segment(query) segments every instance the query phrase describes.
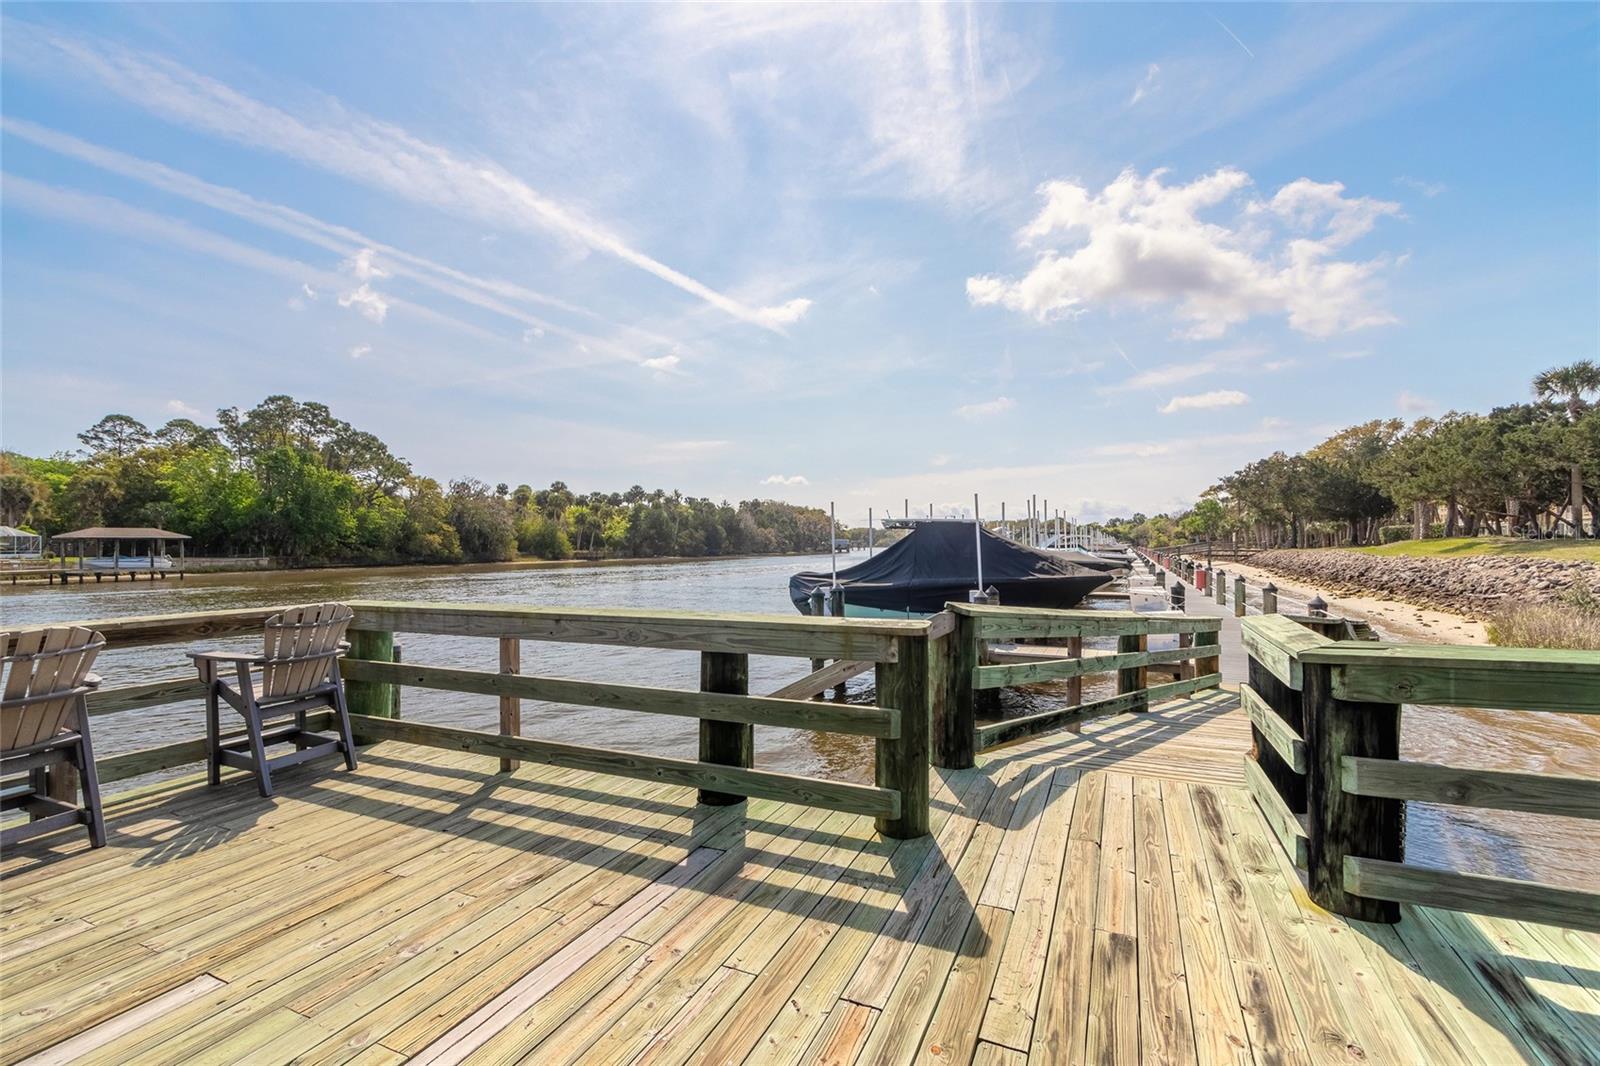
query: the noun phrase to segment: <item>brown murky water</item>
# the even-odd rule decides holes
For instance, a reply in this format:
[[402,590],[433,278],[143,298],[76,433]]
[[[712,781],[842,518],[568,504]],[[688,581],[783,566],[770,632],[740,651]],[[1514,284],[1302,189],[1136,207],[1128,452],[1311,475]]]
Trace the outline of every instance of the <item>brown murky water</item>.
[[[568,566],[536,569],[435,568],[217,575],[157,583],[7,588],[0,596],[0,621],[9,625],[354,598],[791,613],[786,579],[797,570],[827,569],[827,556]],[[1579,820],[1413,803],[1408,806],[1408,857],[1425,864],[1592,887],[1600,884],[1600,834]],[[1580,716],[1416,707],[1405,710],[1403,754],[1421,761],[1600,778],[1600,722]],[[528,736],[690,757],[698,750],[694,720],[523,701],[523,730]],[[699,683],[696,653],[525,642],[524,672],[693,688]],[[758,766],[858,781],[871,780],[871,741],[775,728],[756,731]],[[104,756],[199,735],[204,730],[198,705],[184,704],[96,718],[96,748]],[[490,697],[411,689],[404,692],[404,715],[410,719],[477,728],[496,728],[497,704]],[[111,686],[179,675],[189,667],[180,644],[108,652],[96,667]],[[494,669],[497,645],[487,639],[403,634],[406,660]],[[770,691],[806,672],[801,660],[752,657],[751,691]],[[1005,694],[1004,715],[1031,713],[1055,704],[1061,693],[1038,686]],[[849,700],[867,703],[873,698],[870,673],[849,682]],[[1103,694],[1086,687],[1085,699]]]

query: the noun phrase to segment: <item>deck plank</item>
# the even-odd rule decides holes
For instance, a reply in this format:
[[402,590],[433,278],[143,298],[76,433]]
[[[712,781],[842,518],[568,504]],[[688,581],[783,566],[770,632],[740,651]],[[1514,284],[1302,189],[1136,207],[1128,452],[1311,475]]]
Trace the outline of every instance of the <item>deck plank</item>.
[[495,759],[384,742],[365,750],[360,771],[306,765],[282,774],[277,798],[262,801],[241,774],[216,789],[174,780],[110,798],[110,847],[88,850],[78,833],[28,843],[0,858],[0,1061],[101,1064],[150,1061],[393,1065],[400,1062],[846,1063],[969,1062],[993,1066],[1097,1060],[1261,1066],[1305,1062],[1575,1062],[1600,1059],[1600,939],[1589,934],[1408,907],[1396,928],[1349,923],[1314,908],[1244,792],[1239,770],[1250,730],[1231,693],[1210,693],[1001,747],[974,769],[933,774],[932,837],[898,842],[877,836],[869,818],[762,800],[708,809],[685,787],[533,765],[499,775]]

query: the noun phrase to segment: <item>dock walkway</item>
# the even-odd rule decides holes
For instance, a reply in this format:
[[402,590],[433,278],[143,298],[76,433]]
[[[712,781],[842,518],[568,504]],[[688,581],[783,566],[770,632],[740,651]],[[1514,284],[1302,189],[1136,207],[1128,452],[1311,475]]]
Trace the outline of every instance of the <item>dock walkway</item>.
[[359,772],[308,765],[284,773],[271,802],[235,774],[218,790],[191,779],[117,797],[108,804],[110,847],[92,852],[78,836],[19,847],[3,859],[3,1059],[43,1062],[667,1063],[1150,1062],[1581,1063],[1600,1056],[1600,937],[1528,924],[1410,907],[1397,927],[1348,922],[1313,907],[1240,782],[1249,729],[1232,693],[1216,691],[997,750],[972,769],[935,773],[931,837],[899,841],[876,835],[871,818],[763,800],[721,809],[697,805],[693,789],[534,765],[497,775],[493,759],[386,742],[364,750]]

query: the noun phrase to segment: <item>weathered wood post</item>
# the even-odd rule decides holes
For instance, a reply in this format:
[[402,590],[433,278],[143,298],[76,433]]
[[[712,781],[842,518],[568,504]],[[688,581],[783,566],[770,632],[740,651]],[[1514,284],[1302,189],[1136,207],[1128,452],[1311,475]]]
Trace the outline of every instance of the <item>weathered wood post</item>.
[[[1248,685],[1262,701],[1298,735],[1306,736],[1301,692],[1291,688],[1251,655],[1248,659]],[[1252,724],[1251,730],[1255,760],[1292,813],[1303,814],[1306,810],[1306,777],[1296,771],[1287,763],[1259,729]]]
[[[753,766],[753,728],[752,724],[701,719],[699,723],[699,760],[703,763],[749,768]],[[748,655],[743,653],[701,652],[701,691],[748,696]],[[699,789],[699,803],[715,806],[726,806],[742,802],[746,797],[740,795]]]
[[1227,579],[1225,571],[1219,569],[1215,573],[1214,577],[1215,585],[1214,595],[1215,601],[1218,605],[1226,605],[1227,601]]
[[1243,576],[1234,576],[1233,599],[1234,613],[1235,617],[1245,617],[1247,613],[1247,600],[1246,583]]
[[[502,736],[521,736],[521,701],[518,697],[502,695],[499,699],[499,731]],[[520,673],[521,657],[521,640],[502,636],[499,640],[499,673],[513,675]],[[520,760],[502,757],[500,763],[500,772],[510,772],[520,768]]]
[[[841,618],[845,616],[845,589],[841,586],[830,589],[828,596],[828,612],[830,616]],[[844,702],[847,698],[847,681],[842,681],[833,689],[833,697],[836,702]]]
[[1278,589],[1270,580],[1262,591],[1262,613],[1267,615],[1276,614],[1278,609],[1277,599],[1278,595]]
[[1181,583],[1174,583],[1170,592],[1170,605],[1172,610],[1183,613],[1186,609],[1186,587]]
[[[1145,711],[1149,709],[1148,692],[1148,668],[1144,665],[1120,668],[1117,673],[1117,691],[1119,695],[1134,694],[1136,698],[1132,702],[1131,711]],[[1117,650],[1118,654],[1146,652],[1148,648],[1148,633],[1143,633],[1123,634],[1118,637]]]
[[[1067,680],[1067,701],[1069,706],[1075,706],[1083,703],[1083,679],[1080,674]],[[1082,660],[1083,655],[1083,639],[1080,634],[1067,638],[1067,648],[1069,657]]]
[[1347,855],[1401,862],[1404,856],[1404,801],[1356,795],[1343,791],[1343,759],[1347,756],[1394,760],[1399,758],[1400,706],[1396,704],[1355,703],[1336,698],[1333,693],[1333,665],[1305,663],[1302,693],[1307,754],[1306,796],[1308,840],[1308,881],[1311,897],[1319,906],[1350,918],[1391,924],[1400,920],[1398,903],[1350,894],[1344,886],[1344,861]]
[[[1221,667],[1220,656],[1215,655],[1195,660],[1196,676],[1201,676],[1220,673]],[[1217,628],[1195,634],[1195,645],[1205,644],[1220,645],[1221,636],[1220,627],[1221,621],[1217,621]]]
[[1319,594],[1315,594],[1313,598],[1307,605],[1308,613],[1313,617],[1326,617],[1328,610],[1328,604]]
[[[826,592],[820,588],[816,588],[809,595],[808,600],[811,616],[820,617],[826,613]],[[820,670],[826,665],[826,659],[812,658],[810,662],[810,668],[812,672]],[[820,701],[823,697],[823,692],[819,691],[811,695],[811,699]]]
[[1166,575],[1165,571],[1161,569],[1156,569],[1154,576],[1156,585],[1158,589],[1166,589]]
[[[352,680],[345,681],[347,705],[350,713],[389,718],[395,717],[395,694],[397,686],[384,682]],[[394,632],[385,630],[351,629],[348,634],[351,647],[346,658],[379,662],[394,662]]]
[[896,661],[876,663],[876,682],[878,706],[895,708],[901,711],[900,737],[876,740],[875,783],[880,787],[896,789],[900,794],[900,812],[897,818],[877,817],[876,829],[885,836],[902,839],[924,836],[929,833],[929,769],[930,753],[929,642],[926,636],[895,638]]
[[[1177,664],[1177,680],[1191,680],[1196,674],[1196,663],[1194,659],[1184,659]],[[1178,633],[1177,638],[1177,645],[1179,649],[1193,648],[1195,642],[1193,633]]]
[[934,672],[942,681],[943,695],[935,699],[932,714],[933,765],[948,769],[966,769],[975,765],[975,720],[976,702],[973,678],[979,659],[978,620],[970,615],[952,613],[953,627],[949,633],[933,642],[929,655],[943,656],[943,665],[934,664]]

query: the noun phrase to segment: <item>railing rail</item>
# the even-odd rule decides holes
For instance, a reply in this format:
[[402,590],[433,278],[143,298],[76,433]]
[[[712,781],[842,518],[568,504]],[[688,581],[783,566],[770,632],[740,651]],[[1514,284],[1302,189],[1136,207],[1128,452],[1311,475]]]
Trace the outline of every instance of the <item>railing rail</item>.
[[1430,868],[1404,862],[1404,802],[1418,801],[1600,820],[1600,780],[1425,763],[1400,759],[1399,746],[1403,704],[1600,714],[1600,652],[1394,644],[1331,640],[1282,616],[1246,619],[1242,635],[1250,660],[1250,681],[1240,692],[1256,743],[1247,760],[1247,784],[1281,844],[1305,871],[1315,902],[1348,917],[1394,923],[1404,902],[1600,931],[1600,893],[1470,872]]
[[[355,601],[350,654],[343,666],[355,730],[360,741],[392,739],[498,757],[504,770],[524,760],[696,786],[704,803],[727,804],[755,795],[873,816],[886,836],[925,836],[928,824],[928,642],[948,628],[948,621],[871,620],[663,611]],[[520,737],[520,699],[699,719],[699,759],[674,758]],[[698,691],[522,674],[521,642],[529,640],[694,651],[701,656],[701,687]],[[869,737],[875,741],[875,784],[865,785],[755,769],[753,763],[755,724]],[[751,654],[872,663],[877,675],[878,705],[829,704],[748,693],[748,659]],[[281,606],[110,619],[79,623],[106,634],[109,650],[256,635]],[[416,687],[499,697],[499,733],[397,720],[399,688]],[[398,661],[395,632],[484,637],[500,643],[499,672]],[[190,674],[100,689],[89,697],[90,714],[98,716],[205,699],[205,686]],[[97,769],[106,783],[198,762],[204,758],[204,739],[197,738],[99,759]]]
[[[973,766],[976,755],[1000,745],[1109,714],[1144,711],[1155,703],[1220,685],[1220,619],[1129,611],[1069,610],[954,604],[946,606],[952,621],[947,667],[935,688],[933,719],[935,765],[957,769]],[[1042,712],[983,725],[976,721],[985,696],[1002,688],[1060,680],[1068,685],[1065,705]],[[1084,677],[1115,674],[1116,695],[1084,703]],[[1150,667],[1176,665],[1179,676],[1172,682],[1150,685]],[[1178,648],[1153,650],[1148,645],[1151,635],[1177,635]],[[1116,638],[1116,651],[1085,648],[1085,639]]]

